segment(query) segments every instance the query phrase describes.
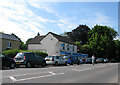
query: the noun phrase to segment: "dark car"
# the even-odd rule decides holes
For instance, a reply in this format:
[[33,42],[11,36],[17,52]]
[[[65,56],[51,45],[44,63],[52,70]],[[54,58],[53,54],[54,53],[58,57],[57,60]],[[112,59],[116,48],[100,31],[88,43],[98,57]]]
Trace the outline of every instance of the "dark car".
[[113,58],[109,61],[112,63],[116,63],[117,61],[117,60]]
[[104,63],[104,58],[97,58],[96,63]]
[[45,67],[46,66],[46,62],[45,59],[35,53],[27,52],[21,52],[17,54],[14,58],[14,59],[16,63],[16,67],[19,67],[21,65],[25,65],[28,69],[30,67],[34,67],[36,65],[42,65],[40,66]]
[[62,57],[67,61],[67,63],[71,65],[75,64],[79,65],[80,63],[80,61],[78,57],[76,56],[66,56]]
[[2,63],[2,68],[5,67],[9,67],[10,69],[14,69],[15,67],[15,61],[11,58],[6,56],[1,53],[0,54],[0,60],[2,61],[1,65]]
[[85,63],[88,64],[88,63],[91,64],[92,62],[92,58],[85,58]]

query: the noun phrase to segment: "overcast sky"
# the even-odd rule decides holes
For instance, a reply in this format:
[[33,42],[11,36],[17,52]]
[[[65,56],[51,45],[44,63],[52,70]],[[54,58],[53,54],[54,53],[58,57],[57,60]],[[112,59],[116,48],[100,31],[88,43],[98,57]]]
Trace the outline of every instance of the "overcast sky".
[[59,34],[64,32],[66,31],[70,31],[74,29],[79,25],[81,24],[85,24],[89,26],[91,28],[97,24],[100,25],[106,25],[111,27],[118,31],[118,2],[40,2],[40,0],[2,0],[4,1],[0,1],[0,31],[2,31],[5,33],[9,34],[14,33],[19,37],[20,37],[22,41],[26,41],[28,38],[32,38],[37,35],[38,31],[41,35],[43,35],[51,31],[52,32]]

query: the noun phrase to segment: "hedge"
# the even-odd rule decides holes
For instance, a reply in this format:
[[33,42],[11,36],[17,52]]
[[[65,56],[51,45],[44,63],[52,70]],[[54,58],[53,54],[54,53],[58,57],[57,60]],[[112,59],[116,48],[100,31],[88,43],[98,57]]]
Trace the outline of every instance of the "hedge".
[[48,54],[44,52],[40,51],[36,51],[24,50],[13,49],[11,50],[7,50],[2,53],[9,57],[14,58],[15,57],[17,53],[22,52],[31,52],[35,53],[44,58],[47,56],[48,56]]

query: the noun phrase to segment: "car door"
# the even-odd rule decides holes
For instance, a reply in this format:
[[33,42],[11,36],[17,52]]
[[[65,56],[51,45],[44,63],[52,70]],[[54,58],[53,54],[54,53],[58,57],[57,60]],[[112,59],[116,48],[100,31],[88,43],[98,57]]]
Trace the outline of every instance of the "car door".
[[59,56],[56,56],[55,58],[55,62],[56,61],[59,63],[57,64],[61,64],[61,61]]
[[60,56],[59,55],[60,61],[60,63],[63,64],[65,63],[65,60]]
[[39,55],[35,54],[34,54],[36,65],[41,65],[42,63],[42,61]]

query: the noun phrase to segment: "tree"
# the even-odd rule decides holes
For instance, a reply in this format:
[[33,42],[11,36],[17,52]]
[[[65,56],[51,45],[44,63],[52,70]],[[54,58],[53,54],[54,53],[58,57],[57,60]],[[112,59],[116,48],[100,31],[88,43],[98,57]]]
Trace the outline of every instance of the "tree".
[[105,26],[99,26],[97,25],[95,26],[94,27],[91,31],[89,31],[88,35],[89,33],[89,42],[88,43],[90,46],[91,51],[92,49],[91,53],[95,55],[97,57],[104,57],[102,58],[106,57],[110,58],[110,59],[115,56],[114,53],[115,55],[115,50],[112,49],[115,49],[115,45],[114,44],[116,43],[113,42],[113,38],[115,38],[117,34],[117,32],[113,29],[109,27]]
[[60,36],[67,37],[68,38],[67,32],[63,32],[65,33],[60,34]]
[[115,44],[115,48],[116,54],[115,52],[116,56],[116,59],[120,61],[120,41],[118,40],[114,40]]
[[26,44],[28,50],[28,45],[29,41],[33,39],[34,38],[30,38],[26,41],[25,45]]
[[67,32],[67,36],[72,40],[75,42],[77,41],[81,42],[82,45],[87,43],[88,41],[88,32],[90,29],[88,26],[84,25],[80,25],[75,29],[71,31],[73,32]]

